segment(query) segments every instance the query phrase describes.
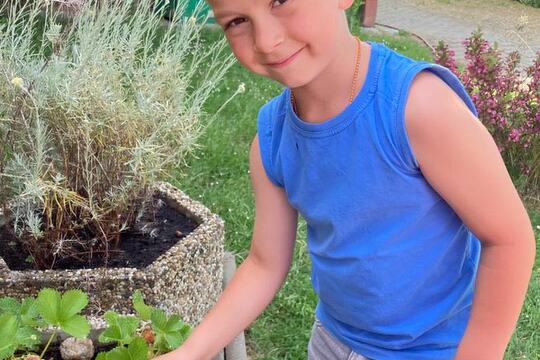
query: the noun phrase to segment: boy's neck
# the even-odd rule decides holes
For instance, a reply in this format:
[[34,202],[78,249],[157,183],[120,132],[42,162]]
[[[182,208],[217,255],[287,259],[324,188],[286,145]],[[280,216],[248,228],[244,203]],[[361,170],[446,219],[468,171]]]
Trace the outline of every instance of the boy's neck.
[[[356,40],[351,37],[351,44],[344,46],[344,53],[336,56],[333,62],[329,65],[325,71],[307,85],[293,89],[297,108],[298,116],[304,121],[314,123],[321,123],[339,114],[348,106],[351,93],[351,89],[356,63]],[[362,88],[367,74],[369,59],[371,55],[371,46],[367,43],[360,41],[360,54],[358,74],[355,90],[353,94],[353,99]]]

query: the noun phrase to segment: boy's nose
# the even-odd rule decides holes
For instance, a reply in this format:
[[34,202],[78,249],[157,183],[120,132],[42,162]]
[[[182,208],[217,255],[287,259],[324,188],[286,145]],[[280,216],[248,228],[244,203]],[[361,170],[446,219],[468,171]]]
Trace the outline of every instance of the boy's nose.
[[280,23],[279,22],[270,20],[265,22],[264,24],[261,23],[256,26],[254,33],[254,41],[253,46],[254,50],[260,53],[268,54],[273,52],[277,47],[277,46],[283,42],[284,37],[284,33]]

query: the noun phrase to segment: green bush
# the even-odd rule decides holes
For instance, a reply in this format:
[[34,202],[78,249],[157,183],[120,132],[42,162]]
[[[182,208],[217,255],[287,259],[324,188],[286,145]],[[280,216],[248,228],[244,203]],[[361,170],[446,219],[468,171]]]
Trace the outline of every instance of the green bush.
[[516,0],[524,4],[535,7],[540,8],[540,0]]
[[359,24],[360,8],[365,2],[365,0],[354,0],[352,6],[346,11],[349,24],[351,26],[354,24]]

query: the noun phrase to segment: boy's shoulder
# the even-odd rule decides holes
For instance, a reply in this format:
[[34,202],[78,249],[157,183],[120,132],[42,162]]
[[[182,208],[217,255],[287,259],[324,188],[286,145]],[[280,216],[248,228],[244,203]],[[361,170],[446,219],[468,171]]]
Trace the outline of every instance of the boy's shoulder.
[[460,81],[456,75],[447,68],[434,62],[418,59],[414,59],[396,50],[392,49],[381,43],[372,42],[373,47],[379,54],[379,61],[377,88],[377,94],[389,96],[394,100],[400,102],[404,100],[407,96],[411,85],[416,76],[423,71],[427,71],[435,75],[446,83],[462,96],[467,97]]
[[[367,41],[371,46],[371,50],[368,68],[366,76],[367,82],[364,86],[369,86],[369,92],[375,92],[377,96],[387,98],[392,101],[398,99],[403,91],[408,88],[412,79],[419,71],[426,70],[430,70],[447,82],[455,82],[448,70],[439,65],[422,60],[417,60],[388,47],[383,43],[372,41]],[[284,87],[280,93],[270,99],[260,107],[258,113],[259,125],[270,127],[280,126],[284,122],[290,103],[290,88]]]
[[409,56],[402,53],[397,50],[390,48],[383,43],[375,42],[369,42],[372,46],[372,52],[376,54],[374,63],[370,61],[369,68],[376,67],[376,69],[369,69],[372,70],[377,71],[379,80],[386,80],[390,81],[394,84],[396,84],[403,80],[405,74],[416,67],[431,64],[423,60],[414,59]]

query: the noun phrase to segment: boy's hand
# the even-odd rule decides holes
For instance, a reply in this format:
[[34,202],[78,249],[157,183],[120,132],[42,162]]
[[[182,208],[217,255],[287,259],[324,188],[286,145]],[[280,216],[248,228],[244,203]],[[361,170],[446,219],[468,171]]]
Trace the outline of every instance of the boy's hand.
[[182,346],[168,353],[152,358],[152,360],[195,360],[195,358],[186,353],[185,349]]

